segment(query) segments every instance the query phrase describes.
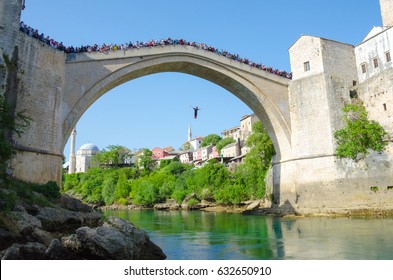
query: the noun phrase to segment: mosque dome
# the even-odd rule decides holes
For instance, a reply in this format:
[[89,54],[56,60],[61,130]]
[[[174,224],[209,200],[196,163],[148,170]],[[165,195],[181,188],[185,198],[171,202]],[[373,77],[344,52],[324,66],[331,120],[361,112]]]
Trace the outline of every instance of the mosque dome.
[[80,150],[86,150],[99,151],[98,147],[95,145],[91,143],[89,143],[82,145],[80,148]]
[[91,143],[88,143],[81,146],[77,153],[80,155],[85,154],[83,155],[90,154],[96,154],[100,151],[98,147],[95,145]]

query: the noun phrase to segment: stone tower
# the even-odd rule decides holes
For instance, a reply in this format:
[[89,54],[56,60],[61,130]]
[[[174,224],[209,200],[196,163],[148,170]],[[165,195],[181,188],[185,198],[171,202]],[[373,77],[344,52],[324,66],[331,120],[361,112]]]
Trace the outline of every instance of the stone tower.
[[389,27],[393,26],[393,0],[380,0],[380,5],[382,18],[383,26],[387,26]]
[[70,155],[69,172],[69,174],[75,173],[76,167],[76,162],[75,149],[76,133],[76,129],[74,128],[71,134],[71,140]]
[[191,128],[189,125],[188,130],[188,141],[189,143],[192,139],[192,135]]

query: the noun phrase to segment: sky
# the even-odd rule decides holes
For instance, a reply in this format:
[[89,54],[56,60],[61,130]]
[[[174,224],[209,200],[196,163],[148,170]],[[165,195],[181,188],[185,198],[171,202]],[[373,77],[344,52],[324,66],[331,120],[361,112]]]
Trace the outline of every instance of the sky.
[[[169,37],[204,43],[265,65],[290,72],[289,48],[302,34],[321,37],[354,45],[358,45],[373,27],[382,25],[378,0],[201,0],[143,0],[90,1],[70,0],[64,1],[42,0],[26,0],[26,7],[22,14],[22,20],[28,25],[58,41],[62,41],[66,46],[75,46],[108,43],[122,44],[128,42],[156,40]],[[76,149],[86,143],[95,143],[100,150],[110,145],[121,145],[131,149],[162,147],[171,146],[177,150],[187,139],[187,130],[190,125],[193,137],[206,136],[213,133],[220,135],[223,130],[237,126],[242,116],[253,112],[243,102],[226,90],[208,81],[189,75],[178,73],[158,73],[133,80],[119,86],[105,94],[88,109],[77,124]],[[194,120],[192,106],[201,107],[198,118]],[[69,156],[69,140],[64,150],[65,157]]]

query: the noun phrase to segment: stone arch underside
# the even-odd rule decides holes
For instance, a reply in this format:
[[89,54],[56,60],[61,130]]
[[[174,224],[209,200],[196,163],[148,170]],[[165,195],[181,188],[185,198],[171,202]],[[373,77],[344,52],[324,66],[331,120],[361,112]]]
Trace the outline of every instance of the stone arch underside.
[[[268,88],[262,89],[260,84],[255,83],[254,78],[250,79],[250,75],[230,66],[193,55],[187,55],[183,54],[156,55],[151,57],[145,57],[138,61],[129,63],[124,62],[124,66],[120,67],[114,71],[105,71],[102,69],[108,69],[110,65],[119,63],[119,60],[103,60],[99,67],[92,68],[97,74],[90,73],[90,76],[96,77],[96,80],[90,84],[73,85],[73,89],[87,89],[79,93],[79,98],[71,104],[69,112],[63,123],[63,150],[67,140],[73,128],[81,117],[91,105],[103,95],[112,89],[124,83],[134,79],[152,74],[166,72],[177,72],[192,75],[207,80],[224,88],[236,96],[252,110],[262,122],[272,140],[277,153],[276,157],[276,161],[282,160],[290,157],[291,149],[290,141],[291,137],[290,129],[290,125],[276,103],[268,98],[264,91],[269,90]],[[287,94],[287,87],[273,81],[269,81],[265,78],[258,77],[259,79],[266,79],[268,84]],[[78,63],[92,63],[97,64],[97,61],[87,61]],[[79,69],[74,66],[72,71]],[[67,83],[65,92],[67,93]]]

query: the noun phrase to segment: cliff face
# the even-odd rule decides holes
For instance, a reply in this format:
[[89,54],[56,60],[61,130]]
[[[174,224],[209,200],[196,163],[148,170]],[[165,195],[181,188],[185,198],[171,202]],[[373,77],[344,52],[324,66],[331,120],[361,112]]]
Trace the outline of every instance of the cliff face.
[[144,259],[163,259],[167,257],[158,246],[150,241],[148,234],[127,221],[114,217],[109,217],[106,221],[102,220],[102,215],[79,201],[63,194],[56,206],[44,207],[36,205],[29,205],[23,202],[16,204],[12,211],[6,211],[0,212],[0,247],[2,259],[35,260],[44,260],[55,259],[59,260],[98,259],[116,260]]

